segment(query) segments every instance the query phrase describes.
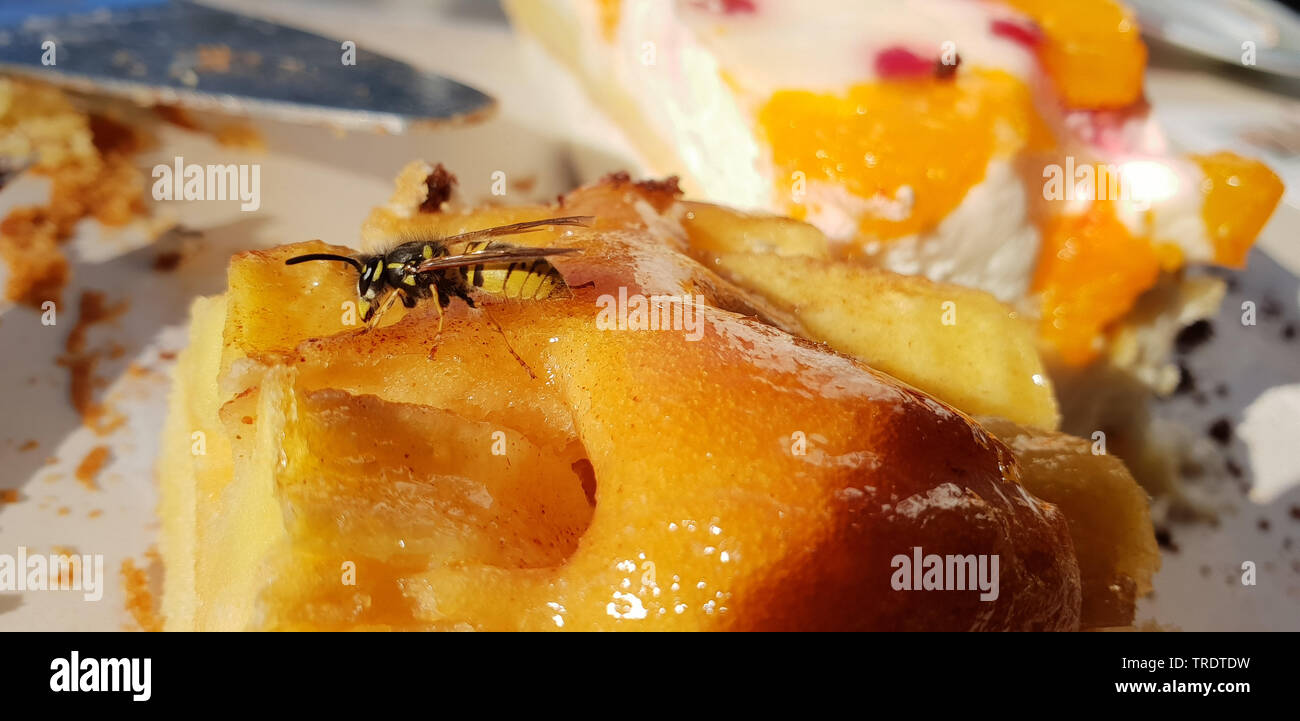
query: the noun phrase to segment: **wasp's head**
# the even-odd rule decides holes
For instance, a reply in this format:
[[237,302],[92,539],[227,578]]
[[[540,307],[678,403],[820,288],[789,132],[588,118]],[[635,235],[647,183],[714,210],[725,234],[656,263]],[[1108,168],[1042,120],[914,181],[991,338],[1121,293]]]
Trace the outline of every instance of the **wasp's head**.
[[382,256],[374,256],[363,259],[359,273],[357,290],[358,294],[358,305],[363,321],[369,321],[375,311],[375,301],[385,288],[386,283]]

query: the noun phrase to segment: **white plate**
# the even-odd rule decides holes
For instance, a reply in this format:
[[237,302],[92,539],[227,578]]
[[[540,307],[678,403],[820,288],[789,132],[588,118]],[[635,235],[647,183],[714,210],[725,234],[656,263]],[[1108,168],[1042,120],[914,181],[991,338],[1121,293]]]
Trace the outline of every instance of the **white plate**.
[[[1240,66],[1300,79],[1300,18],[1285,6],[1272,0],[1127,0],[1137,10],[1143,34],[1183,49]],[[1246,62],[1253,55],[1253,62]]]

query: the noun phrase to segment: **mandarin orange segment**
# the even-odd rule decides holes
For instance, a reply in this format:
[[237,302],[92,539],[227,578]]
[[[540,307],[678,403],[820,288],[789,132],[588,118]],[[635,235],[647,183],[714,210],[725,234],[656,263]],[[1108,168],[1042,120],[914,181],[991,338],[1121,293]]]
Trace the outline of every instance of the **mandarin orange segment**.
[[1141,99],[1147,53],[1136,20],[1128,9],[1113,0],[1003,0],[1008,4],[1026,14],[1041,27],[1045,39],[1039,47],[1039,56],[1067,107],[1082,109],[1111,109],[1129,106]]
[[[956,79],[927,78],[857,84],[842,96],[793,89],[776,92],[758,112],[758,122],[770,144],[779,198],[790,198],[791,178],[801,172],[809,183],[822,182],[841,187],[861,199],[897,205],[898,211],[870,212],[860,219],[860,231],[873,238],[891,239],[931,230],[960,204],[969,189],[983,180],[990,158],[1009,149],[1002,147],[1008,127],[1017,142],[1040,141],[1045,133],[1033,111],[1030,93],[1022,82],[1005,73],[980,71],[960,74]],[[797,217],[804,209],[795,201],[790,209]]]
[[1279,177],[1263,163],[1228,152],[1221,152],[1209,155],[1192,156],[1206,176],[1201,189],[1204,196],[1202,214],[1206,231],[1214,249],[1214,262],[1231,267],[1243,267],[1250,248],[1283,195],[1284,187]]
[[1041,294],[1042,319],[1040,326],[1040,336],[1058,351],[1063,360],[1072,365],[1082,365],[1095,358],[1101,347],[1104,330],[1128,311],[1138,297],[1155,283],[1161,269],[1162,256],[1147,239],[1134,237],[1116,215],[1113,203],[1096,201],[1085,214],[1056,217],[1046,224],[1033,288]]

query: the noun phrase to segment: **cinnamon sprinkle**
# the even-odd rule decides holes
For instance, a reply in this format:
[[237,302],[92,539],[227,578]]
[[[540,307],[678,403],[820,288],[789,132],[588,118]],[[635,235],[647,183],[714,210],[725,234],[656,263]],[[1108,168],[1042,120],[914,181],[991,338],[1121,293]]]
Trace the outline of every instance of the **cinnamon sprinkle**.
[[110,449],[106,446],[101,445],[94,448],[85,456],[75,471],[75,476],[80,483],[89,490],[93,491],[100,490],[96,480],[99,474],[110,458]]
[[154,589],[153,577],[157,577],[161,566],[161,557],[155,546],[151,547],[145,554],[149,563],[148,570],[138,567],[132,559],[128,558],[123,561],[120,572],[126,599],[126,607],[139,630],[150,632],[158,632],[163,630],[163,620]]

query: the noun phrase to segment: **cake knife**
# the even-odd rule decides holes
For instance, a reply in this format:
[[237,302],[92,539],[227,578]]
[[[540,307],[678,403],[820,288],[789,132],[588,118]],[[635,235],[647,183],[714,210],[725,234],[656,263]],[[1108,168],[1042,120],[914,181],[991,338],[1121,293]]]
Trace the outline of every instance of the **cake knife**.
[[15,0],[0,4],[0,72],[30,76],[79,91],[123,96],[145,106],[165,104],[239,115],[263,115],[290,122],[324,124],[347,129],[380,129],[397,133],[416,125],[477,119],[490,113],[496,102],[489,96],[454,80],[425,72],[350,43],[183,0]]

